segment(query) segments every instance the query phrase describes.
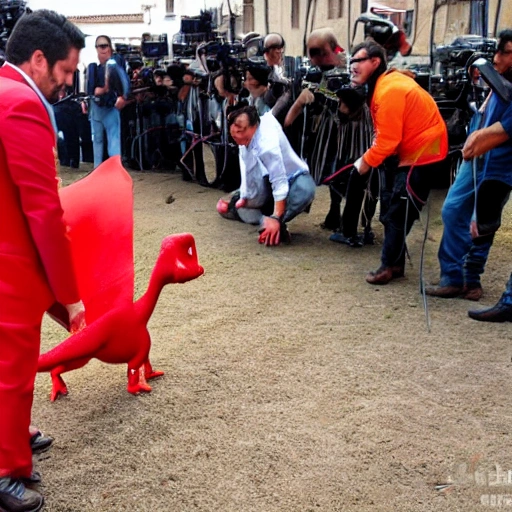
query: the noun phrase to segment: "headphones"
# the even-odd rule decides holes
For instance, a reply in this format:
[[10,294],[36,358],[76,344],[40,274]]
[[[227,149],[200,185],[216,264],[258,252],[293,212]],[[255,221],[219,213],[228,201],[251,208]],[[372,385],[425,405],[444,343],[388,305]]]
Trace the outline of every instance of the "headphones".
[[[284,39],[282,35],[274,32],[275,33],[270,33],[262,39],[261,43],[262,45],[262,53],[266,53],[273,49],[280,49],[284,48],[286,44]],[[264,43],[265,39],[270,36],[278,36],[280,39],[280,43],[275,43],[265,47]]]

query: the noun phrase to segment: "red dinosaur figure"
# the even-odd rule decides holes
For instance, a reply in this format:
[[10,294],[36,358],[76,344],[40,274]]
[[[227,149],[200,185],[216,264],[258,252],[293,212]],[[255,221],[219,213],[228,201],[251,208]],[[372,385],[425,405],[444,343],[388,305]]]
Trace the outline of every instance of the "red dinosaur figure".
[[[161,376],[163,372],[153,371],[149,359],[149,354],[151,342],[147,324],[163,286],[170,283],[182,283],[197,278],[205,272],[198,262],[194,239],[191,234],[176,234],[164,238],[146,293],[134,303],[133,234],[133,199],[131,178],[121,165],[119,157],[112,157],[83,179],[61,190],[61,197],[66,221],[70,227],[70,236],[81,296],[86,308],[87,328],[74,334],[39,358],[38,372],[50,372],[52,380],[51,401],[68,392],[61,374],[82,367],[93,357],[107,363],[115,364],[128,363],[128,391],[133,394],[152,391],[146,380]],[[63,308],[56,305],[50,313],[67,327],[67,320],[62,313]]]

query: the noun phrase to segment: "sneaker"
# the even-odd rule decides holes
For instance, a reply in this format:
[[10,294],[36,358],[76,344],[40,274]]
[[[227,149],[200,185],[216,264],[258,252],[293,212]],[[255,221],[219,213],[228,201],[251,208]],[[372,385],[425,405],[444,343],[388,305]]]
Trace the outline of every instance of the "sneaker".
[[39,454],[44,452],[48,450],[51,446],[54,440],[53,438],[44,434],[39,430],[37,433],[30,437],[30,444],[33,454]]
[[24,484],[19,480],[13,479],[9,477],[0,478],[0,509],[5,512],[36,512],[41,509],[44,503],[44,499],[42,495],[36,491],[26,488]]

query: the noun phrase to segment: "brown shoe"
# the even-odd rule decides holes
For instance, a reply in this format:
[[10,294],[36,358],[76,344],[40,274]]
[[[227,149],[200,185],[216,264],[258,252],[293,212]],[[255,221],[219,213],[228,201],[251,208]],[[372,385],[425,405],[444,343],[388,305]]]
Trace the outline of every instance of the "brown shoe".
[[392,279],[404,276],[404,271],[403,267],[396,266],[392,267],[387,267],[381,266],[379,269],[373,272],[369,272],[366,277],[366,281],[370,284],[379,285],[383,285],[389,283]]
[[453,298],[461,296],[464,292],[463,287],[453,286],[440,286],[436,287],[427,287],[425,290],[426,295],[441,298]]
[[462,297],[464,299],[474,301],[478,301],[482,298],[483,294],[483,290],[481,286],[469,286],[465,285],[463,290]]

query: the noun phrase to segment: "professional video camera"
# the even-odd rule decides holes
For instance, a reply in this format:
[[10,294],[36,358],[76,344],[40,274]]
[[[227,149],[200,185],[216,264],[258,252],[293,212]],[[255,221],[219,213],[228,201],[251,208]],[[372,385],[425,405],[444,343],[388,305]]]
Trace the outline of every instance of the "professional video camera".
[[217,41],[216,30],[216,26],[213,20],[213,11],[206,10],[201,12],[199,16],[191,16],[193,17],[182,16],[181,21],[180,31],[172,37],[172,48],[174,59],[194,58],[197,46],[202,43],[213,41]]
[[[492,62],[492,60],[497,48],[497,39],[485,38],[479,35],[464,35],[457,37],[450,45],[440,45],[435,48],[432,53],[432,63],[431,92],[433,96],[439,98],[454,99],[458,97],[462,89],[468,85],[468,75],[467,70],[470,63],[480,57],[482,57]],[[475,88],[484,88],[476,82],[471,85]],[[482,91],[475,91],[478,93]]]
[[319,67],[310,67],[306,73],[302,84],[303,88],[308,88],[315,96],[315,101],[312,109],[317,110],[326,105],[330,108],[332,112],[336,112],[338,108],[338,100],[337,91],[344,87],[348,87],[350,83],[350,78],[348,72],[337,69],[323,72]]
[[26,2],[22,0],[0,0],[0,66],[5,61],[5,50],[8,39],[16,23],[25,12],[32,12],[27,6]]

